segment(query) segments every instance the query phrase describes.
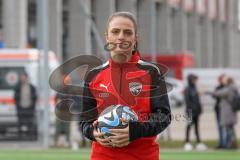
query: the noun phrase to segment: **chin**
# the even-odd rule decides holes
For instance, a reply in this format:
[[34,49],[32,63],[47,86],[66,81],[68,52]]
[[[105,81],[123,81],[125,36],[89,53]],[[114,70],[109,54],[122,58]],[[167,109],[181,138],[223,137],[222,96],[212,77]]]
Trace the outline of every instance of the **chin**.
[[112,56],[112,59],[116,62],[127,62],[128,58],[129,57],[125,54],[116,54]]

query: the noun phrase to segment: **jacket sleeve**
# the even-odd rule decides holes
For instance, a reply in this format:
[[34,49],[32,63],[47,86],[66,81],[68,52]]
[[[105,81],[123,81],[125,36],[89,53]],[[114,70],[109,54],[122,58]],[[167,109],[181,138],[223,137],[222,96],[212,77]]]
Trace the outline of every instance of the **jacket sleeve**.
[[32,102],[33,104],[31,105],[35,106],[37,101],[37,92],[35,87],[31,84],[32,96]]
[[79,128],[83,135],[89,139],[94,141],[95,139],[93,135],[93,129],[94,129],[92,124],[97,118],[98,114],[96,106],[96,101],[90,91],[89,86],[87,83],[85,83],[83,92],[82,105],[80,116]]
[[212,94],[212,95],[220,98],[224,98],[228,97],[229,93],[229,88],[225,87],[218,90],[215,90]]
[[165,81],[163,77],[155,71],[151,76],[152,78],[152,85],[150,93],[150,101],[151,113],[149,117],[148,121],[143,122],[131,122],[129,123],[130,141],[143,137],[148,137],[155,136],[160,133],[165,129],[167,128],[171,121],[171,113],[169,101],[167,93],[167,89]]
[[186,112],[187,112],[193,108],[193,105],[194,107],[196,102],[192,102],[193,97],[192,99],[191,94],[192,96],[191,90],[188,86],[184,91],[184,97],[186,105]]
[[20,100],[19,92],[20,94],[19,87],[17,86],[14,91],[14,98],[16,106],[18,106],[20,102],[18,101],[20,101],[19,98]]

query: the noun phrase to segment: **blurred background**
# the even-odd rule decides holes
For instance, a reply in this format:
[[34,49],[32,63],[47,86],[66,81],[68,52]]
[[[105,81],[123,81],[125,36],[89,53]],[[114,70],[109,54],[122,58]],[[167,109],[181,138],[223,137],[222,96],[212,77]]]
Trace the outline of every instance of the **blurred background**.
[[[218,86],[218,79],[223,73],[233,78],[239,90],[240,82],[240,0],[47,0],[0,0],[0,125],[0,148],[17,147],[26,146],[39,148],[44,147],[63,147],[76,149],[90,146],[90,141],[84,140],[78,130],[76,122],[59,124],[54,113],[56,102],[62,98],[49,88],[48,79],[51,72],[68,59],[85,54],[98,56],[104,61],[108,59],[108,54],[104,49],[105,42],[104,35],[107,19],[114,11],[130,11],[137,17],[139,39],[138,43],[141,56],[146,60],[164,64],[169,68],[166,80],[174,86],[169,94],[173,115],[173,121],[170,127],[159,136],[160,145],[162,141],[163,148],[183,148],[185,139],[185,132],[187,121],[184,117],[185,112],[184,89],[187,84],[187,75],[192,74],[199,76],[197,85],[199,92],[212,91]],[[200,98],[203,108],[203,112],[200,118],[200,136],[204,143],[211,149],[218,145],[219,137],[214,107],[215,99],[207,94],[200,94]],[[28,81],[35,87],[37,99],[35,106],[29,115],[22,116],[18,114],[16,99],[16,88],[21,80],[21,75],[26,72]],[[78,82],[83,76],[80,70],[71,76],[72,81]],[[235,128],[238,140],[240,136],[240,123],[236,123]],[[19,126],[19,117],[23,117],[23,126]],[[191,130],[191,139],[196,138]],[[57,133],[59,138],[55,139]]]

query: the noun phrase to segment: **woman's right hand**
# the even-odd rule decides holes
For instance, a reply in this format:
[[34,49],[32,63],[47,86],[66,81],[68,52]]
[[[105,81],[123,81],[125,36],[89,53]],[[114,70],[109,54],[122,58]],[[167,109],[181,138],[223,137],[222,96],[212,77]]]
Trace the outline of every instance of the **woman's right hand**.
[[103,137],[105,133],[102,133],[97,131],[97,126],[98,122],[99,121],[95,120],[92,125],[93,125],[94,130],[93,131],[93,135],[96,141],[102,145],[106,147],[112,147],[112,146],[111,142],[107,139],[103,138]]

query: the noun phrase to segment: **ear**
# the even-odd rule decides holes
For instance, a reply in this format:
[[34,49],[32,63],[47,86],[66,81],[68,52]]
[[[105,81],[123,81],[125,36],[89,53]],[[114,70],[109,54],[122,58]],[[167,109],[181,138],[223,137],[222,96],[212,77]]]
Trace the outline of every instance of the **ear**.
[[136,34],[135,37],[135,45],[137,43],[139,38],[138,34]]

